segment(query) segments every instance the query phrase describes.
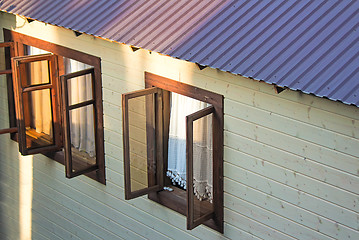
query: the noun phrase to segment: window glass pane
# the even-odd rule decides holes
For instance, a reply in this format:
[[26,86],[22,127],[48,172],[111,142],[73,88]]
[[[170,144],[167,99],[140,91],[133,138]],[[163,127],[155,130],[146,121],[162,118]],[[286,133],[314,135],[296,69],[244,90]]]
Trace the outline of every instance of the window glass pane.
[[24,45],[26,53],[25,55],[34,55],[45,54],[50,53],[50,52],[37,48],[32,46]]
[[92,78],[91,74],[87,74],[74,78],[68,79],[68,85],[67,83],[68,89],[68,101],[70,106],[79,103],[93,99],[93,98]]
[[[42,60],[44,61],[38,61],[22,64],[22,73],[28,75],[23,76],[22,79],[22,86],[27,87],[32,85],[36,85],[49,83],[50,79],[49,76],[50,72],[49,68],[49,64],[47,60]],[[26,55],[35,55],[46,54],[50,52],[34,47],[25,45],[25,49]]]
[[74,109],[69,111],[70,122],[69,124],[70,130],[72,161],[73,167],[72,171],[82,170],[90,165],[96,164],[96,156],[95,139],[94,116],[94,110],[93,105],[89,105],[84,107]]
[[26,63],[22,63],[20,67],[21,71],[20,72],[21,78],[22,82],[22,86],[26,87],[36,85],[49,83],[50,82],[50,78],[49,61],[47,60],[43,60],[41,61],[37,61]]
[[[68,79],[68,97],[69,105],[71,105],[86,101],[93,99],[93,93],[92,82],[93,80],[91,74],[87,74],[79,77]],[[92,68],[92,66],[86,64],[69,58],[64,58],[65,74],[76,72],[87,69]]]
[[186,116],[187,116],[204,108],[210,106],[210,104],[185,96],[175,93],[171,93],[171,104],[170,125],[168,145],[168,163],[167,176],[171,179],[173,184],[178,186],[184,189],[186,188]]
[[204,215],[213,211],[212,198],[213,200],[213,173],[212,164],[213,158],[212,129],[212,114],[209,114],[193,122],[193,167],[194,209],[194,220],[195,220]]
[[131,191],[139,190],[148,187],[148,178],[147,173],[148,169],[147,162],[147,143],[146,120],[146,98],[154,96],[142,96],[135,98],[129,99],[128,103],[129,115],[129,138],[130,160]]
[[23,94],[24,104],[24,119],[26,131],[26,148],[33,148],[51,145],[54,143],[53,136],[53,120],[51,104],[51,94],[50,89],[44,89],[35,91],[27,92]]

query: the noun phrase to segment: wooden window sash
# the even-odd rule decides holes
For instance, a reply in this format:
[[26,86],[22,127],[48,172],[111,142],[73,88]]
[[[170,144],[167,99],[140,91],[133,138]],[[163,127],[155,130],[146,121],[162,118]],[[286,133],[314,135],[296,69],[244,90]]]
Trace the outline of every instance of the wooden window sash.
[[[61,147],[60,122],[57,96],[58,94],[57,84],[58,74],[56,66],[56,56],[52,54],[43,54],[37,55],[16,57],[12,58],[12,67],[14,83],[14,94],[18,129],[19,151],[24,155],[29,155],[38,153],[42,153],[50,151],[58,151]],[[48,89],[50,90],[51,111],[52,115],[53,139],[53,143],[48,145],[34,148],[28,148],[26,144],[26,136],[25,111],[29,111],[24,105],[27,101],[22,94],[34,91]],[[24,76],[28,77],[23,71],[21,64],[35,62],[44,60],[48,61],[49,71],[49,83],[41,84],[36,84],[28,86],[24,86]]]
[[[150,88],[128,93],[122,95],[123,126],[124,164],[125,186],[125,199],[128,200],[153,192],[163,189],[163,169],[162,130],[163,126],[162,119],[162,91],[158,88]],[[130,126],[129,117],[129,107],[128,103],[129,99],[138,98],[137,97],[146,96],[146,116],[147,148],[147,162],[148,182],[148,186],[132,192],[131,185],[131,178],[130,145],[129,124]],[[155,174],[152,174],[151,168],[155,167]],[[150,100],[153,94],[154,96],[153,101]]]
[[[62,90],[62,105],[64,137],[64,147],[65,165],[66,177],[71,178],[91,172],[99,169],[98,159],[100,158],[100,153],[96,152],[96,163],[94,164],[75,171],[73,168],[73,161],[71,140],[70,117],[70,110],[77,109],[83,107],[92,105],[94,113],[94,125],[95,141],[95,145],[97,145],[98,140],[96,128],[97,124],[96,111],[96,103],[95,99],[96,97],[95,93],[94,74],[94,68],[87,69],[64,75],[63,74],[60,78]],[[90,100],[87,100],[73,105],[69,105],[68,96],[69,98],[68,89],[68,80],[72,78],[79,77],[87,74],[91,74],[92,96],[94,97]]]
[[[15,46],[14,42],[1,42],[0,44],[0,48],[9,48],[10,50],[10,56],[14,56],[15,48],[14,50]],[[12,133],[16,133],[18,132],[18,128],[15,126],[11,126],[15,124],[11,124],[11,118],[10,120],[10,127],[5,129],[0,129],[0,135],[3,134]],[[12,74],[12,70],[10,67],[9,69],[1,70],[0,71],[0,75],[10,75]],[[9,110],[10,108],[10,103],[9,105]],[[8,89],[9,91],[9,87],[8,85]],[[8,117],[12,118],[10,116]],[[9,85],[9,80],[8,83]]]
[[[194,113],[186,116],[186,168],[187,202],[187,229],[190,230],[210,219],[213,218],[214,210],[209,212],[196,219],[195,218],[195,203],[194,192],[193,179],[194,175],[193,162],[193,122],[210,114],[214,113],[214,106],[209,106]],[[212,138],[214,138],[214,134],[212,134]],[[213,156],[212,158],[212,165],[213,163]],[[213,126],[212,131],[213,133]]]

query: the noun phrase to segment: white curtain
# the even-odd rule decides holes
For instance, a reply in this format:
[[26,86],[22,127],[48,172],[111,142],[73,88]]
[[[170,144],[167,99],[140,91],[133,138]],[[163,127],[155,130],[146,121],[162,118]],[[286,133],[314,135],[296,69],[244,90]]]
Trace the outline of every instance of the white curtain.
[[[83,107],[76,110],[70,111],[70,118],[71,140],[72,145],[77,149],[84,152],[88,153],[91,157],[95,157],[95,148],[94,125],[94,119],[93,108],[91,104],[90,107]],[[69,103],[74,104],[89,100],[93,98],[92,93],[92,84],[91,77],[88,73],[88,75],[82,76],[68,80]],[[91,66],[85,64],[72,59],[66,58],[64,59],[65,67],[65,72],[66,74],[90,68]]]
[[[198,111],[210,105],[209,104],[175,93],[171,93],[171,109],[168,152],[168,163],[167,176],[176,184],[186,189],[186,116]],[[203,200],[207,199],[211,200],[212,198],[212,132],[211,128],[212,124],[210,116],[194,122],[194,144],[193,149],[194,171],[194,193],[198,199]]]

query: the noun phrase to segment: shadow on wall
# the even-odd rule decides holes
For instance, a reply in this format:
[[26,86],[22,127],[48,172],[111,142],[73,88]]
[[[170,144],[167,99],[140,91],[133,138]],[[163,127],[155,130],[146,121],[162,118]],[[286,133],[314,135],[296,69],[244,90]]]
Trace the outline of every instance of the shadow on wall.
[[[19,187],[20,183],[19,174],[19,163],[18,159],[17,144],[11,141],[9,134],[0,135],[0,236],[10,236],[15,239],[19,239],[19,234],[18,225],[20,217],[19,214],[19,194],[20,196]],[[0,75],[0,90],[1,94],[0,101],[0,129],[9,128],[8,113],[7,86],[6,75]],[[15,28],[16,24],[16,16],[1,12],[0,13],[0,42],[4,42],[3,32],[3,28]],[[5,55],[3,49],[1,49],[0,56],[0,69],[5,70]]]
[[[6,238],[13,239],[32,239],[32,231],[37,220],[33,203],[36,197],[36,192],[41,192],[34,183],[35,178],[33,168],[33,163],[35,156],[22,156],[19,152],[18,144],[10,138],[9,134],[0,135],[0,239]],[[41,38],[44,33],[38,29],[47,27],[40,23],[28,23],[26,19],[21,17],[17,17],[11,14],[0,12],[0,42],[4,42],[3,29],[19,31],[25,34]],[[6,78],[4,74],[0,78],[0,129],[8,128],[9,124],[7,91]],[[0,70],[5,69],[4,58],[4,51],[0,52]],[[50,29],[45,33],[52,39],[56,39],[60,36],[53,35],[57,32]]]

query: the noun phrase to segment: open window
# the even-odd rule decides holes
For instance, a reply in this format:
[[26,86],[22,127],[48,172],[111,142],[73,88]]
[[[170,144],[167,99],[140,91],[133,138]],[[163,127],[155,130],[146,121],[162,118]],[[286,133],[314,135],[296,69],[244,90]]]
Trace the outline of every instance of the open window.
[[43,55],[39,55],[16,57],[12,58],[12,64],[14,84],[16,115],[18,127],[19,150],[24,155],[39,153],[58,150],[61,148],[61,138],[59,112],[57,98],[57,83],[56,56],[48,53]]
[[[94,81],[94,68],[88,68],[88,69],[66,74],[61,76],[62,96],[62,109],[63,117],[64,139],[64,149],[65,159],[66,177],[71,178],[98,169],[99,162],[97,160],[101,158],[97,154],[95,140],[97,138],[96,133],[96,128],[97,124],[96,117],[96,95]],[[85,128],[86,134],[86,142],[90,141],[87,152],[84,148],[81,152],[81,149],[75,145],[78,145],[75,139],[79,137],[74,133],[76,128]],[[73,81],[77,83],[82,80],[87,88],[83,93],[75,96],[72,94],[73,90],[71,87]],[[75,121],[77,117],[79,121]]]
[[[213,118],[214,108],[213,106],[209,106],[194,113],[186,116],[186,173],[187,177],[186,182],[188,207],[187,208],[187,228],[192,229],[207,220],[213,218],[214,210],[212,200],[212,193],[211,189],[202,190],[202,189],[211,186],[207,183],[214,183],[210,173],[214,170],[207,164],[212,156],[213,159],[213,149],[210,143],[213,138]],[[205,186],[201,186],[201,184],[205,181],[206,182]],[[204,178],[203,175],[207,175]]]
[[[9,100],[10,128],[1,130],[0,133],[13,133],[12,139],[19,142],[19,151],[24,155],[41,153],[65,165],[67,178],[72,178],[83,174],[105,184],[104,144],[103,127],[102,96],[101,69],[100,58],[68,48],[18,33],[4,29],[4,39],[10,43],[5,43],[0,46],[7,48],[5,60],[7,65],[0,73],[12,76],[13,90],[8,87]],[[14,101],[11,108],[12,91]]]
[[154,191],[158,191],[163,188],[162,157],[162,145],[157,143],[162,137],[161,130],[163,127],[161,114],[156,114],[157,109],[162,109],[162,93],[160,89],[156,88],[150,88],[140,91],[132,92],[124,95],[123,100],[123,123],[124,147],[126,150],[124,151],[125,183],[125,198],[128,200]]
[[187,216],[187,229],[192,229],[199,225],[204,224],[218,231],[223,233],[223,96],[215,93],[149,73],[145,73],[146,89],[134,92],[123,94],[123,127],[125,182],[125,190],[126,200],[147,194],[150,199]]

